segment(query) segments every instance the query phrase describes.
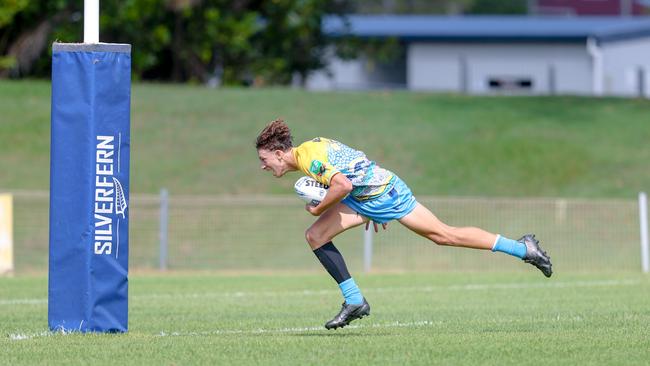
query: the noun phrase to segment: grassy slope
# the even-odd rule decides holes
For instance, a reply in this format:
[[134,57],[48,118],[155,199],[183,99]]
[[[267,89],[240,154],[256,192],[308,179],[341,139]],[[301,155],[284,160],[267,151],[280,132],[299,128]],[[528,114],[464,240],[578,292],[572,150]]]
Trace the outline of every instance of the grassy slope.
[[[253,145],[254,138],[267,121],[277,116],[284,117],[292,128],[297,143],[318,135],[334,138],[364,151],[373,159],[402,176],[418,195],[560,196],[607,197],[631,197],[641,190],[650,188],[650,117],[650,102],[641,100],[531,97],[527,98],[470,97],[398,92],[352,93],[311,93],[282,89],[248,90],[211,90],[200,87],[161,85],[134,85],[132,103],[132,193],[153,193],[166,186],[173,193],[288,193],[297,175],[278,181],[260,171]],[[47,189],[49,182],[49,84],[45,82],[1,82],[0,89],[0,188]]]
[[129,333],[121,335],[53,335],[47,332],[46,278],[0,278],[0,346],[3,364],[113,365],[117,364],[294,365],[320,364],[343,365],[395,364],[444,365],[608,365],[613,364],[646,365],[650,356],[648,335],[650,281],[643,275],[609,276],[558,276],[548,281],[535,271],[525,275],[474,274],[456,275],[371,275],[356,278],[373,307],[371,317],[353,323],[354,327],[333,331],[324,330],[321,325],[338,310],[339,291],[327,276],[235,276],[193,275],[135,276],[131,277]]

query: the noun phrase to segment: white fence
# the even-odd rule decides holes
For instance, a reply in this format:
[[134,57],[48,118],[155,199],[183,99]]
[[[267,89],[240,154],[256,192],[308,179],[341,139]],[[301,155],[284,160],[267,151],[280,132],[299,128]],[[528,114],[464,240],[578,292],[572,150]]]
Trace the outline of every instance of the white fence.
[[[292,196],[177,196],[170,194],[167,214],[161,210],[161,197],[157,195],[132,195],[130,201],[130,269],[146,269],[244,271],[321,271],[320,266],[304,240],[304,231],[315,219],[304,210],[302,202]],[[450,226],[475,226],[516,239],[524,233],[535,233],[552,258],[556,273],[594,271],[641,271],[640,205],[636,199],[529,199],[416,197]],[[344,255],[352,271],[501,271],[508,272],[530,270],[528,266],[505,255],[482,251],[437,246],[403,228],[398,222],[392,222],[386,231],[371,235],[365,234],[363,228],[352,229],[336,238],[334,242]],[[45,271],[48,263],[48,214],[49,198],[46,192],[14,192],[14,251],[16,272]],[[364,236],[372,238],[372,247],[364,244]],[[169,225],[164,229],[165,218]]]

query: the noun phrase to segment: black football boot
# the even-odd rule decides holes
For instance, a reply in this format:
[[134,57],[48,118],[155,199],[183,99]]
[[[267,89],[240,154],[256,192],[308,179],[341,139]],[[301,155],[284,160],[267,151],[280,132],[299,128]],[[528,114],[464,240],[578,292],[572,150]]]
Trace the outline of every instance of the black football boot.
[[547,277],[551,277],[552,273],[552,265],[549,257],[545,251],[543,251],[539,245],[539,241],[536,239],[534,234],[525,234],[522,238],[518,239],[518,242],[523,243],[526,247],[526,253],[523,259],[526,263],[530,263],[536,267]]
[[348,304],[344,302],[341,310],[333,319],[329,321],[325,324],[325,328],[330,329],[335,329],[344,327],[348,325],[353,320],[362,318],[366,316],[370,315],[370,307],[368,303],[364,297],[362,304],[356,305]]

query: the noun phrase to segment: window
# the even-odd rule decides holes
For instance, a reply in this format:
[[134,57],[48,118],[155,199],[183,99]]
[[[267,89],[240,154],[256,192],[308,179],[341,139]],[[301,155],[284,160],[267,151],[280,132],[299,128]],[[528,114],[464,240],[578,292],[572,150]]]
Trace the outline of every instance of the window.
[[488,86],[490,90],[499,91],[527,91],[532,90],[533,86],[533,80],[529,77],[489,77],[488,82]]

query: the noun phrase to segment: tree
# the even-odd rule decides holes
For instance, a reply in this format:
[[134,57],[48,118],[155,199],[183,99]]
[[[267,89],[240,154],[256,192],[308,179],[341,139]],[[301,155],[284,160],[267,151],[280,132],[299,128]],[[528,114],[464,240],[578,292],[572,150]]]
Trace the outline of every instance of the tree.
[[70,32],[70,26],[61,26],[64,20],[68,20],[73,13],[74,8],[70,1],[62,0],[46,1],[6,0],[0,7],[0,54],[5,55],[0,58],[0,76],[19,76],[32,74],[40,65],[40,60],[52,36],[62,35]]
[[[6,27],[13,21],[15,15],[24,9],[28,4],[28,0],[7,0],[0,4],[0,30]],[[3,70],[7,70],[15,67],[16,63],[15,57],[9,56],[0,56],[0,74]],[[6,44],[8,40],[7,34],[0,33],[0,51],[7,49]]]
[[469,7],[465,11],[469,14],[527,14],[528,10],[528,4],[526,0],[510,0],[506,1],[500,0],[473,0]]
[[[135,78],[198,82],[218,84],[287,84],[296,73],[304,79],[309,72],[322,66],[326,39],[321,31],[321,19],[328,12],[346,7],[346,0],[126,0],[101,2],[100,37],[101,42],[132,44],[132,70]],[[0,51],[5,69],[3,76],[49,76],[51,60],[50,45],[53,41],[78,42],[82,39],[82,15],[81,2],[77,0],[50,0],[46,1],[6,0],[0,8]]]
[[301,85],[305,82],[309,72],[323,67],[325,47],[328,42],[321,29],[322,19],[327,12],[332,9],[329,2],[325,0],[278,0],[271,2],[262,2],[260,9],[260,14],[264,20],[265,26],[255,38],[256,46],[259,56],[253,64],[253,68],[261,83],[285,84],[290,82],[294,73],[299,75]]

